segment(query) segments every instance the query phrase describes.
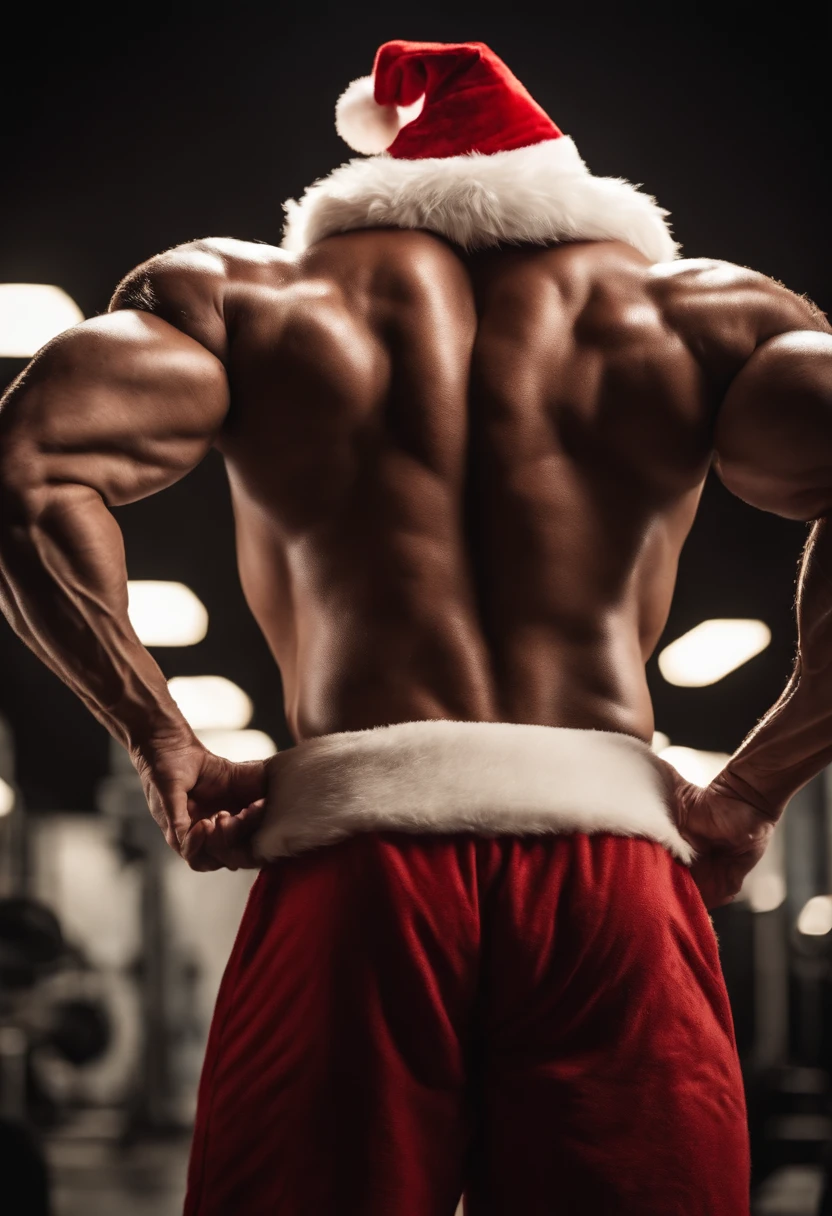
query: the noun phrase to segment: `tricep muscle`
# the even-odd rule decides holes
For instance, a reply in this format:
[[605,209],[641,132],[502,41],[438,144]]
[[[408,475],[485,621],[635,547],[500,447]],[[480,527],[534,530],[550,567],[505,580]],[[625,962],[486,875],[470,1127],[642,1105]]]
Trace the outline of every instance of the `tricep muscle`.
[[0,409],[0,486],[7,490],[37,493],[46,486],[67,483],[85,485],[97,491],[109,505],[119,505],[145,497],[179,480],[203,458],[224,421],[228,406],[228,385],[223,365],[199,343],[157,317],[134,311],[121,311],[86,322],[64,334],[42,350],[7,395]]
[[751,505],[792,519],[811,520],[832,511],[832,333],[801,331],[779,335],[758,348],[731,384],[718,415],[714,440],[716,471],[729,490]]

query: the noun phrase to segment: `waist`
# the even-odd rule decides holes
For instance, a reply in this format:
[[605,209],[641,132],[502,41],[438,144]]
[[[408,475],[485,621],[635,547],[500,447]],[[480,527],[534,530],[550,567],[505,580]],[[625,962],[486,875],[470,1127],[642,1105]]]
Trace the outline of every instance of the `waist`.
[[582,832],[640,836],[659,842],[687,865],[696,855],[677,829],[659,763],[647,743],[620,732],[503,723],[434,720],[409,722],[367,730],[342,732],[309,739],[274,757],[269,764],[269,786],[264,821],[255,842],[255,852],[263,862],[332,843],[362,831],[404,831],[423,834],[469,832],[483,835]]

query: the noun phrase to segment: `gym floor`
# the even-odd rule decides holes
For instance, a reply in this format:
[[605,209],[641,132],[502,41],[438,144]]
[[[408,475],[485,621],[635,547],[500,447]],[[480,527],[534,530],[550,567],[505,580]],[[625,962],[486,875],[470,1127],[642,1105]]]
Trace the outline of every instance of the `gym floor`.
[[[184,1195],[188,1148],[188,1138],[137,1144],[126,1149],[112,1140],[93,1136],[94,1129],[78,1128],[50,1140],[47,1146],[52,1180],[53,1216],[181,1216]],[[753,1206],[753,1216],[816,1216],[821,1190],[820,1172],[811,1166],[794,1166],[778,1171],[765,1182]]]
[[189,1138],[181,1137],[123,1147],[111,1139],[95,1138],[79,1130],[49,1139],[47,1149],[52,1185],[53,1216],[181,1216],[184,1197]]

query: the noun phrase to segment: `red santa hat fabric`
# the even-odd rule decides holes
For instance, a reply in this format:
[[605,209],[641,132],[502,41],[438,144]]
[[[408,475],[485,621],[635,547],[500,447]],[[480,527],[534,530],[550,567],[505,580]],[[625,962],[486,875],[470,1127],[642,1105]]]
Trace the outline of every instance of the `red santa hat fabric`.
[[[336,111],[336,125],[341,136],[354,150],[367,153],[386,151],[395,158],[412,159],[458,156],[473,152],[489,154],[532,145],[561,136],[561,131],[499,57],[483,43],[448,44],[424,42],[390,41],[377,51],[372,77],[355,80],[340,99]],[[420,114],[414,120],[412,108],[422,102]]]
[[623,240],[653,261],[671,260],[679,251],[666,219],[667,213],[652,197],[624,179],[592,176],[572,140],[562,132],[494,52],[482,43],[449,44],[396,41],[386,43],[377,51],[373,75],[352,82],[336,106],[336,128],[344,140],[364,157],[354,158],[311,184],[298,200],[287,200],[283,248],[299,254],[327,236],[363,228],[395,227],[433,232],[470,251],[511,243],[540,245],[575,240]]

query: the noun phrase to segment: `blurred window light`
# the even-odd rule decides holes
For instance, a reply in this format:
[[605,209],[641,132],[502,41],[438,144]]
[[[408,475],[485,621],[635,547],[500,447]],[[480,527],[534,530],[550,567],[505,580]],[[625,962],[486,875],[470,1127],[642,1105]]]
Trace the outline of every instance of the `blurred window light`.
[[175,677],[168,681],[168,687],[175,702],[194,731],[208,729],[235,730],[245,728],[251,720],[253,710],[252,702],[245,692],[230,680],[220,676],[189,676],[185,677]]
[[660,731],[654,731],[652,737],[651,746],[653,751],[659,753],[666,749],[670,746],[670,739],[668,735]]
[[752,911],[761,913],[775,910],[782,905],[786,897],[786,884],[782,875],[775,873],[769,873],[755,874],[752,870],[746,881],[747,895]]
[[684,779],[700,786],[707,786],[726,764],[729,758],[727,753],[705,751],[679,746],[669,746],[659,752],[660,757],[672,765]]
[[208,627],[208,614],[203,604],[191,589],[178,581],[130,580],[128,584],[128,610],[130,621],[141,642],[148,646],[189,646],[200,642],[206,635]]
[[811,898],[805,905],[800,913],[797,923],[797,928],[800,933],[809,936],[823,936],[832,931],[832,897],[823,895]]
[[0,778],[0,817],[6,816],[13,810],[15,802],[15,793],[13,789],[7,782]]
[[704,621],[663,649],[658,658],[659,668],[665,680],[674,685],[684,687],[703,687],[716,682],[764,650],[770,644],[771,634],[769,627],[759,619],[712,619]]
[[267,759],[276,753],[277,749],[272,739],[264,732],[257,730],[218,730],[206,729],[195,732],[205,747],[215,754],[234,762],[241,762]]
[[72,298],[60,288],[54,285],[22,283],[0,283],[0,357],[30,357],[55,336],[70,327],[84,320],[83,314]]

